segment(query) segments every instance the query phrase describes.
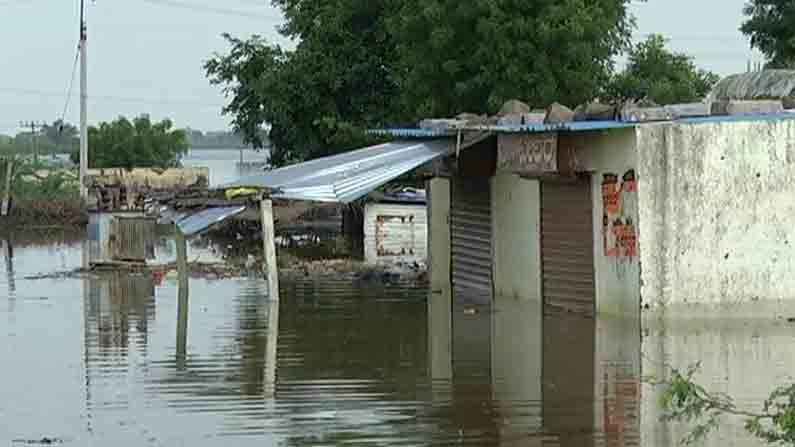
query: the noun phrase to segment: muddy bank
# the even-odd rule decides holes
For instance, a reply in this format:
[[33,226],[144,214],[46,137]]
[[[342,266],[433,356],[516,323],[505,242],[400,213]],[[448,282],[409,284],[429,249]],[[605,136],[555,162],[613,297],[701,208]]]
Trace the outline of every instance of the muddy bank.
[[39,199],[25,200],[13,202],[8,216],[0,217],[0,232],[44,230],[58,228],[69,230],[75,230],[88,225],[88,212],[79,198],[73,199]]
[[[424,267],[419,265],[401,265],[386,267],[369,266],[357,261],[345,259],[313,261],[305,261],[293,259],[289,265],[279,268],[280,279],[289,280],[345,280],[371,282],[383,284],[412,282],[419,286],[428,285],[428,274]],[[91,268],[24,276],[22,280],[64,279],[69,278],[94,278],[118,274],[140,275],[151,276],[156,284],[169,280],[178,278],[176,263],[149,265],[126,263],[119,263],[98,265]],[[244,264],[216,263],[205,263],[193,262],[188,264],[189,276],[195,279],[217,280],[248,277],[260,277],[264,275],[261,259],[247,259]]]

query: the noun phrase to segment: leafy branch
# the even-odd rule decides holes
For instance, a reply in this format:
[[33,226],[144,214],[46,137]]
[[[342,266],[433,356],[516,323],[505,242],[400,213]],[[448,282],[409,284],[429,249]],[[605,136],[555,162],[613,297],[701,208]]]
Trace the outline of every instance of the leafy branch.
[[662,417],[663,421],[674,421],[687,423],[693,426],[688,434],[681,440],[682,445],[693,445],[701,442],[714,430],[719,426],[721,417],[727,415],[745,417],[745,428],[748,433],[768,443],[795,446],[795,384],[776,388],[765,401],[761,410],[757,412],[739,409],[728,395],[712,392],[695,382],[694,378],[701,366],[698,362],[683,372],[671,368],[670,378],[662,380],[656,379],[647,380],[653,385],[665,387],[660,399],[660,406],[664,413]]

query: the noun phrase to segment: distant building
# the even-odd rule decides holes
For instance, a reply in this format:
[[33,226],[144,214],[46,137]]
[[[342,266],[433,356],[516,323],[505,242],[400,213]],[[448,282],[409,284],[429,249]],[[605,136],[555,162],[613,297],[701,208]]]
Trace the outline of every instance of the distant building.
[[366,204],[364,215],[364,243],[365,263],[373,265],[416,264],[425,264],[427,259],[427,216],[425,190],[402,190],[404,191],[384,194]]

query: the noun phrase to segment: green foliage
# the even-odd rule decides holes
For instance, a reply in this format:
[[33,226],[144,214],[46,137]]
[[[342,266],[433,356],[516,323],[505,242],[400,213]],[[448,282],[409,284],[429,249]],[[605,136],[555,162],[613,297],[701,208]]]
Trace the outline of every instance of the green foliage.
[[[153,123],[147,115],[142,115],[130,121],[122,116],[111,123],[103,122],[97,127],[88,128],[89,142],[89,166],[93,168],[167,168],[179,166],[181,157],[187,152],[188,146],[187,139],[184,131],[173,129],[173,123],[169,120]],[[75,163],[79,163],[79,152],[72,152],[72,159]]]
[[612,58],[628,46],[633,22],[626,8],[628,0],[568,0],[564,1],[532,0],[513,2],[485,0],[463,2],[456,0],[403,0],[397,14],[390,19],[391,27],[397,37],[400,60],[397,75],[407,109],[420,117],[435,116],[451,116],[460,112],[496,112],[506,100],[517,98],[535,106],[544,107],[555,101],[575,105],[593,98],[610,76],[613,66]]
[[749,0],[743,11],[747,19],[742,25],[740,29],[744,34],[750,37],[752,47],[759,49],[767,58],[769,68],[795,68],[795,7],[792,0]]
[[671,52],[666,49],[664,36],[652,35],[645,41],[637,44],[630,50],[628,64],[624,71],[614,76],[606,89],[606,97],[612,100],[621,101],[629,99],[650,99],[659,105],[701,101],[720,79],[716,74],[697,68],[690,57],[684,54]]
[[795,385],[784,386],[775,389],[764,403],[761,411],[754,412],[738,409],[729,396],[710,392],[693,380],[700,367],[699,363],[683,373],[677,370],[671,370],[670,378],[665,380],[650,380],[652,384],[664,387],[660,400],[664,420],[684,422],[693,426],[681,443],[685,445],[694,445],[702,442],[709,433],[717,428],[723,415],[732,415],[746,417],[745,428],[749,433],[770,444],[795,446]]
[[[79,143],[78,129],[74,126],[61,120],[57,120],[50,124],[43,125],[35,137],[35,143],[38,148],[39,155],[44,155],[56,153],[70,153],[78,147]],[[19,133],[13,137],[0,135],[0,154],[32,154],[34,151],[34,137],[32,133],[29,131]]]
[[394,52],[394,46],[384,27],[386,0],[374,0],[317,2],[313,0],[275,0],[275,4],[284,10],[288,21],[282,33],[300,41],[294,51],[287,51],[256,36],[245,41],[225,35],[231,46],[229,54],[216,56],[204,65],[212,83],[225,86],[225,91],[231,98],[225,112],[232,115],[235,130],[243,134],[246,142],[260,149],[265,143],[262,134],[262,123],[270,123],[271,164],[281,165],[353,148],[361,141],[368,140],[360,126],[385,124],[396,89],[388,74]]
[[372,140],[362,133],[368,127],[414,123],[420,118],[432,116],[451,116],[459,112],[494,112],[508,99],[517,98],[544,106],[556,100],[575,104],[593,97],[612,72],[612,57],[627,46],[632,23],[626,9],[627,0],[571,0],[560,2],[537,0],[522,2],[419,0],[273,0],[284,13],[287,21],[281,32],[299,43],[294,51],[288,51],[257,36],[244,40],[225,35],[231,46],[229,53],[214,56],[204,67],[212,83],[223,87],[230,101],[224,111],[233,117],[234,128],[256,147],[263,147],[262,124],[271,124],[272,164],[280,165],[340,152]]

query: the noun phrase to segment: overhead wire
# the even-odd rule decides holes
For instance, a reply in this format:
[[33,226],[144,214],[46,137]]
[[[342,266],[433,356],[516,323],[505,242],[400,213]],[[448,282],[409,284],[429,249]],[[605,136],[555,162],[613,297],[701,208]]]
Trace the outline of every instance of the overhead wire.
[[180,8],[201,12],[242,17],[246,18],[267,20],[272,21],[281,21],[284,19],[279,15],[267,15],[236,9],[221,8],[200,4],[175,0],[141,0],[150,4]]
[[76,75],[77,69],[80,53],[80,47],[78,46],[75,56],[73,64],[72,71],[69,84],[67,91],[64,107],[61,116],[60,121],[63,122],[65,118],[71,98],[73,90],[74,83]]
[[[120,103],[137,103],[149,105],[163,105],[186,106],[217,108],[225,107],[221,104],[215,104],[183,100],[160,100],[152,98],[132,97],[125,97],[106,95],[89,95],[88,99]],[[18,88],[0,87],[0,91],[19,94],[46,97],[61,97],[63,93],[33,89]]]

